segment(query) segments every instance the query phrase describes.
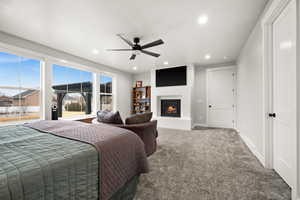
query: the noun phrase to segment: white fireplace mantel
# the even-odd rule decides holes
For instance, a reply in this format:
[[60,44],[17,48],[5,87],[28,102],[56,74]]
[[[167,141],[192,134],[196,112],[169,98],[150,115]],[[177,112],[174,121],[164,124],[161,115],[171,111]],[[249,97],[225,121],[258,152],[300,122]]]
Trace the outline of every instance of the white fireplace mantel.
[[[153,118],[158,119],[158,127],[164,128],[168,128],[186,130],[191,130],[192,126],[192,112],[191,108],[192,102],[192,97],[194,85],[194,66],[190,65],[187,65],[187,85],[185,86],[158,87],[156,87],[155,70],[151,70],[151,84],[152,88],[151,97],[151,109],[153,113]],[[161,99],[181,99],[181,118],[169,117],[163,117],[160,115],[161,111]]]

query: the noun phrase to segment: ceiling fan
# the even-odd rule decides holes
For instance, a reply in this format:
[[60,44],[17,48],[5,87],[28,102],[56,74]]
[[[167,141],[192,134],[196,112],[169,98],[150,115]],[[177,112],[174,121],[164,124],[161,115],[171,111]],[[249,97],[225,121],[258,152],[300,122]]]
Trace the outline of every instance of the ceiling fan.
[[119,37],[131,47],[131,49],[107,49],[107,51],[133,51],[133,53],[130,58],[130,60],[134,60],[136,57],[140,52],[154,57],[158,57],[161,55],[156,53],[149,51],[145,50],[145,49],[160,45],[164,44],[163,40],[160,39],[150,43],[144,45],[140,45],[140,39],[139,37],[135,37],[132,42],[129,40],[125,38],[120,34],[117,34],[118,38]]

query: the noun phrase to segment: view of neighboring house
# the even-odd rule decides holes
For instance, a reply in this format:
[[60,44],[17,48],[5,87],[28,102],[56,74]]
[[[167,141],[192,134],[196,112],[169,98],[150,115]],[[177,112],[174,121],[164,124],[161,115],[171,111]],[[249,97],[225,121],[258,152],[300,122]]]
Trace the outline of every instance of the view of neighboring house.
[[20,93],[12,97],[14,107],[15,106],[39,106],[39,100],[40,94],[39,90],[27,90],[25,91]]
[[39,94],[40,94],[39,90],[26,90],[26,91],[19,93],[11,97],[9,96],[4,95],[4,94],[0,96],[0,107],[4,107],[21,106],[39,106]]
[[0,96],[0,107],[8,107],[12,105],[13,103],[13,99],[4,95]]
[[0,122],[14,121],[19,120],[28,120],[35,119],[39,118],[40,105],[40,101],[39,96],[40,96],[40,92],[39,90],[29,89],[17,94],[13,96],[9,96],[5,95],[0,96]]
[[79,100],[81,104],[84,100],[83,98],[77,97],[77,95],[72,95],[68,94],[64,96],[63,103],[64,105],[73,103],[77,103]]
[[[11,96],[4,94],[0,95],[0,121],[7,121],[16,120],[16,114],[22,115],[17,118],[23,120],[25,116],[30,116],[34,115],[36,119],[39,110],[40,104],[40,91],[33,89],[29,89]],[[84,98],[80,92],[82,83],[72,83],[73,87],[74,85],[73,91],[68,91],[68,85],[56,85],[54,86],[52,103],[57,104],[56,89],[62,89],[67,91],[63,98],[62,104],[62,108],[63,116],[68,116],[84,114],[86,103]],[[101,109],[112,110],[112,82],[100,83],[100,89],[101,93],[100,95]],[[89,83],[89,87],[92,87],[92,83]],[[93,101],[90,98],[89,101]],[[77,107],[80,108],[78,111]]]

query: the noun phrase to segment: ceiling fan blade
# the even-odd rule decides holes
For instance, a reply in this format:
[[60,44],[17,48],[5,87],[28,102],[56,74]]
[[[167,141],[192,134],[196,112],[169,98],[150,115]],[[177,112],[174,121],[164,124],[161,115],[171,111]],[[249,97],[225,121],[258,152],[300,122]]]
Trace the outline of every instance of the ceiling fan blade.
[[159,39],[159,40],[146,44],[141,47],[143,49],[144,49],[156,46],[163,44],[164,44],[163,40]]
[[161,55],[153,52],[142,50],[140,51],[143,53],[151,56],[158,57]]
[[107,51],[134,51],[131,49],[107,49]]
[[118,36],[125,42],[130,46],[133,47],[134,45],[131,41],[125,38],[120,34],[117,34],[117,36]]
[[131,55],[130,60],[134,60],[136,57],[135,53],[134,55],[133,53],[132,56]]

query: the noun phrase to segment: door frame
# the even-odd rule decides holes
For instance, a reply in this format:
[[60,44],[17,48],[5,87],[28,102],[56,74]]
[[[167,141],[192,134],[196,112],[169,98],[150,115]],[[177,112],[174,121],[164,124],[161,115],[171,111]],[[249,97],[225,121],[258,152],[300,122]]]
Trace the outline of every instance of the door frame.
[[[273,113],[273,24],[280,15],[289,4],[292,0],[272,0],[274,1],[268,4],[268,8],[264,14],[261,24],[263,32],[263,85],[264,83],[263,92],[263,119],[264,135],[263,133],[264,143],[265,167],[272,169],[274,168],[273,159],[274,154],[273,151],[273,121],[268,117],[268,113]],[[297,9],[297,45],[296,49],[297,61],[296,66],[297,64],[297,89],[296,93],[297,99],[296,98],[297,106],[297,114],[296,118],[297,124],[297,148],[293,150],[296,156],[296,166],[293,166],[293,176],[297,177],[292,186],[292,200],[300,200],[300,158],[299,160],[300,152],[300,101],[300,72],[299,65],[300,57],[299,26],[300,22],[299,17],[300,4],[300,0],[295,0]]]
[[237,69],[235,65],[231,65],[231,66],[218,67],[214,68],[207,68],[206,71],[206,125],[209,126],[208,119],[209,112],[208,105],[209,107],[208,96],[209,85],[208,82],[208,72],[224,70],[229,69],[233,69],[235,74],[234,77],[234,106],[235,104],[234,111],[234,124],[233,128],[235,129],[237,128],[236,124],[237,125],[236,121],[237,117],[237,100],[236,102],[237,94],[237,90],[236,85],[237,77],[236,79],[237,73]]

